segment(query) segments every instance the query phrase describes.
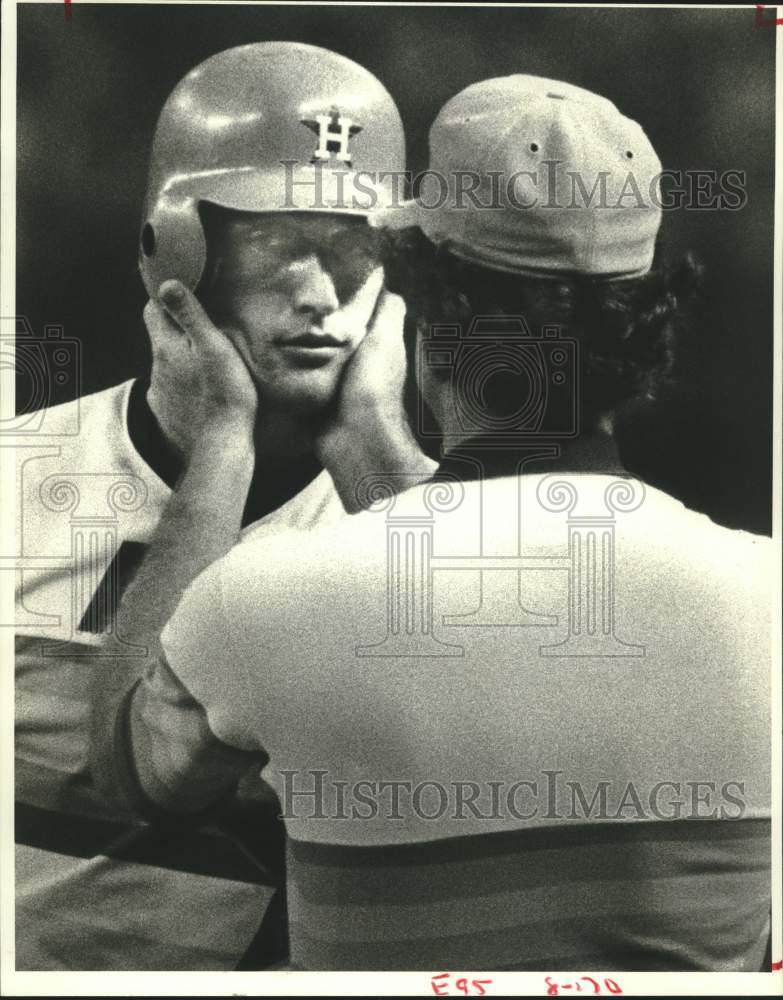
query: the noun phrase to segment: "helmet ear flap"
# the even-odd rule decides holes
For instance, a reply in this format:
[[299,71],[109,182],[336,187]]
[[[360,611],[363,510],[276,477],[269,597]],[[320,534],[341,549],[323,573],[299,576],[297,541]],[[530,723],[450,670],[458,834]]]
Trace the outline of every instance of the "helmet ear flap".
[[201,278],[206,262],[206,240],[195,199],[189,198],[179,202],[174,202],[164,197],[157,201],[146,215],[140,232],[139,255],[139,267],[145,287],[150,298],[156,298],[161,284],[168,279],[177,279],[194,291]]

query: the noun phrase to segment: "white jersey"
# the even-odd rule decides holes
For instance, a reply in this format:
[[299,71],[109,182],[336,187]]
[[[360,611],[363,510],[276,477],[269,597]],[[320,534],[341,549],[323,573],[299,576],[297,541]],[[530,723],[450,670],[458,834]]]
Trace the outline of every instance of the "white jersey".
[[381,508],[302,539],[286,535],[238,547],[195,579],[161,637],[170,669],[204,707],[213,733],[232,747],[268,752],[267,779],[278,791],[290,840],[287,872],[292,964],[298,969],[557,968],[564,959],[586,969],[759,970],[769,929],[771,600],[775,595],[770,540],[720,527],[665,494],[627,478],[558,473],[416,487]]
[[[100,634],[78,628],[115,555],[124,542],[147,544],[172,492],[135,450],[128,433],[128,404],[132,380],[49,410],[37,435],[16,440],[19,447],[19,554],[23,559],[18,599],[17,635],[42,636],[56,640],[78,639],[82,642],[102,642]],[[242,530],[242,538],[288,529],[303,530],[346,516],[329,474],[324,470],[301,492],[279,508]],[[111,608],[100,617],[110,621]]]
[[[77,640],[83,647],[113,645],[121,652],[124,640],[113,633],[113,613],[121,592],[156,527],[171,491],[135,450],[127,429],[131,381],[31,416],[24,426],[37,426],[37,433],[18,436],[17,525],[16,691],[17,905],[17,968],[27,970],[66,969],[232,969],[254,935],[272,890],[233,857],[224,839],[193,834],[186,845],[150,846],[149,830],[134,827],[129,839],[128,817],[122,817],[97,794],[88,772],[88,737],[91,679],[106,660],[69,656],[64,641]],[[309,528],[346,516],[329,474],[323,471],[292,500],[243,530],[241,539]]]
[[[556,474],[500,478],[459,484],[453,509],[439,513],[435,505],[453,487],[433,482],[399,495],[389,509],[368,512],[304,538],[283,535],[237,547],[202,573],[189,588],[161,636],[168,663],[207,711],[211,729],[224,742],[247,751],[262,747],[270,755],[269,780],[285,795],[279,768],[306,771],[317,763],[347,780],[405,772],[412,781],[446,780],[461,765],[479,780],[502,779],[510,784],[531,761],[550,759],[587,785],[617,768],[646,792],[662,777],[685,781],[694,769],[721,783],[746,775],[745,815],[769,817],[769,776],[772,565],[770,539],[720,527],[657,490],[628,478]],[[295,838],[362,844],[447,837],[488,830],[490,824],[463,819],[420,820],[414,813],[394,823],[290,818],[287,829]],[[507,814],[497,827],[518,826],[518,818]],[[618,743],[607,760],[605,742]]]

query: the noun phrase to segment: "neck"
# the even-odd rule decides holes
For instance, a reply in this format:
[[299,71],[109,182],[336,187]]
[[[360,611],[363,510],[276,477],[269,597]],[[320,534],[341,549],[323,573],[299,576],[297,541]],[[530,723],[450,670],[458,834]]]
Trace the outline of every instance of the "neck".
[[311,423],[304,415],[287,413],[272,408],[258,409],[254,434],[254,440],[256,459],[266,466],[286,466],[314,454],[314,436]]
[[609,430],[611,422],[605,423],[572,439],[551,440],[531,438],[525,441],[477,436],[446,447],[439,471],[451,472],[462,479],[475,478],[490,478],[530,473],[534,474],[554,472],[600,474],[626,474],[613,434]]
[[[243,524],[250,523],[279,507],[306,487],[322,469],[314,453],[312,429],[304,418],[267,410],[257,422],[255,440],[255,471],[246,502]],[[174,490],[187,461],[187,447],[182,436],[176,433],[177,423],[170,408],[153,391],[149,381],[137,380],[132,389],[128,412],[128,431],[134,446],[140,455],[166,485]]]

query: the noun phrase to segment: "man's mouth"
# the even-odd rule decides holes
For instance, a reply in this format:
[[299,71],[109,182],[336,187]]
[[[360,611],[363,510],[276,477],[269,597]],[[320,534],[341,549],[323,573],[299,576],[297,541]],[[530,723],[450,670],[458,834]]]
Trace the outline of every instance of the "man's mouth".
[[345,345],[345,341],[325,332],[317,332],[311,331],[303,333],[292,338],[288,338],[285,342],[286,346],[310,348],[341,347]]
[[290,358],[298,363],[315,366],[326,363],[343,351],[347,345],[347,341],[325,332],[319,331],[308,331],[292,337],[287,337],[279,342],[281,347]]

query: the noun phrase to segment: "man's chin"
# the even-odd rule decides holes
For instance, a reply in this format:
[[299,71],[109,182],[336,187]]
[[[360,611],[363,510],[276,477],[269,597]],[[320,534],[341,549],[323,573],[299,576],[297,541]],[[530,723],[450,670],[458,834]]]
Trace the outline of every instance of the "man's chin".
[[320,412],[325,412],[334,399],[337,390],[338,378],[332,373],[308,372],[278,380],[272,385],[259,386],[259,396],[273,408],[282,412],[310,417],[317,416]]

